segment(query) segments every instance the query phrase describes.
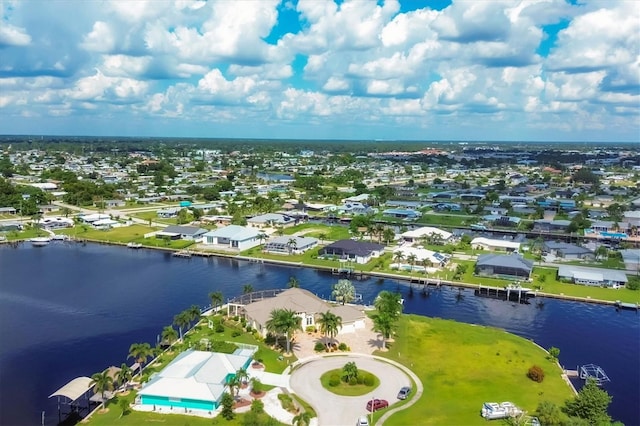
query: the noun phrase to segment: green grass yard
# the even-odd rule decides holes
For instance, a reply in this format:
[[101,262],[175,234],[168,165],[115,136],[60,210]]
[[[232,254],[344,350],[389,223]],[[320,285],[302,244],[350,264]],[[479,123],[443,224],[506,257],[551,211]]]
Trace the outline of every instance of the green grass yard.
[[[405,314],[400,320],[395,339],[388,352],[380,352],[376,354],[402,363],[414,371],[424,384],[424,394],[416,404],[391,416],[385,424],[390,425],[415,424],[415,419],[421,419],[421,425],[460,425],[487,424],[480,414],[482,403],[492,401],[497,402],[510,401],[532,414],[539,402],[546,400],[561,405],[572,396],[572,391],[560,377],[561,371],[558,365],[546,359],[546,352],[534,344],[522,338],[494,328],[470,325],[447,320]],[[534,364],[541,366],[546,374],[543,383],[535,383],[526,377],[527,370]]]

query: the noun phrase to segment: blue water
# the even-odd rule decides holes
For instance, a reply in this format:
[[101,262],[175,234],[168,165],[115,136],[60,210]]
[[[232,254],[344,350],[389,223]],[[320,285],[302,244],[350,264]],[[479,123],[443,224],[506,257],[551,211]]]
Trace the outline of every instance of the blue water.
[[[219,258],[175,258],[166,253],[90,244],[86,245],[57,242],[43,248],[34,248],[26,244],[16,249],[0,245],[0,425],[39,425],[42,410],[48,425],[57,423],[56,402],[46,397],[76,376],[88,376],[109,366],[124,363],[132,342],[155,342],[163,327],[171,323],[174,315],[192,304],[208,305],[208,292],[220,290],[226,298],[238,295],[246,283],[257,289],[284,287],[292,274],[307,288],[322,297],[328,297],[336,276],[310,269],[271,266]],[[381,289],[400,290],[405,298],[405,312],[419,314],[499,327],[533,340],[544,347],[556,346],[561,349],[560,362],[569,368],[592,362],[603,367],[612,381],[604,387],[614,397],[609,413],[627,425],[640,425],[640,411],[637,400],[640,390],[640,316],[634,311],[616,311],[613,307],[552,300],[547,300],[543,308],[475,297],[469,289],[458,298],[458,290],[444,288],[424,298],[418,290],[411,297],[407,286],[396,281],[371,279],[354,282],[365,303],[370,303]]]

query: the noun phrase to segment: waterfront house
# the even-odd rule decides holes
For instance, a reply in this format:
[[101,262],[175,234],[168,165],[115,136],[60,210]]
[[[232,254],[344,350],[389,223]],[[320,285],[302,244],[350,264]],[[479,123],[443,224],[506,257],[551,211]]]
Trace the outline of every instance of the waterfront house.
[[173,240],[182,239],[186,240],[195,241],[201,239],[203,235],[208,231],[202,228],[191,226],[176,225],[172,225],[165,228],[163,230],[156,233],[156,237],[164,238],[168,238]]
[[189,349],[180,354],[162,370],[151,377],[138,393],[135,403],[148,406],[162,407],[179,413],[194,410],[201,410],[210,412],[218,408],[223,394],[228,391],[227,382],[234,377],[240,369],[247,369],[251,362],[253,353],[243,349],[236,350],[233,354],[199,351]]
[[557,257],[567,259],[576,259],[591,260],[595,259],[595,255],[593,251],[581,246],[562,242],[547,241],[543,245],[542,249],[547,252]]
[[571,265],[563,265],[558,268],[557,277],[559,280],[568,281],[576,284],[580,284],[592,286],[611,287],[615,288],[625,286],[628,280],[625,271],[598,268],[594,268]]
[[566,232],[567,229],[571,222],[568,220],[555,220],[539,219],[534,221],[534,226],[533,230],[537,232]]
[[379,257],[384,251],[384,245],[368,242],[347,239],[337,241],[319,250],[319,256],[335,256],[343,260],[353,261],[359,264],[365,264],[373,258]]
[[493,239],[482,237],[476,237],[470,242],[472,249],[477,250],[499,251],[512,252],[518,252],[520,249],[521,243],[509,240]]
[[422,239],[429,238],[437,241],[443,244],[450,240],[452,238],[453,234],[447,231],[442,230],[438,228],[432,227],[421,227],[416,229],[405,232],[401,234],[402,239],[408,242],[414,242],[418,241]]
[[269,227],[287,227],[292,226],[297,222],[291,217],[286,215],[275,213],[269,213],[255,216],[247,220],[247,225],[258,228]]
[[221,248],[229,249],[229,248],[240,251],[247,250],[260,244],[260,231],[254,228],[237,225],[230,225],[225,227],[208,232],[203,235],[203,243],[207,245],[221,246]]
[[484,254],[478,256],[475,268],[475,274],[483,276],[492,276],[500,278],[512,278],[528,279],[533,269],[533,261],[525,259],[518,255]]
[[265,337],[267,336],[266,323],[270,318],[271,312],[275,309],[289,309],[294,311],[301,319],[302,328],[317,326],[316,320],[320,314],[329,311],[342,318],[342,326],[338,329],[338,334],[352,332],[365,327],[365,315],[362,310],[350,305],[333,306],[307,290],[299,288],[290,288],[278,294],[274,297],[267,298],[245,305],[243,309],[246,320],[250,325]]
[[310,237],[292,236],[282,236],[280,237],[272,238],[265,244],[263,250],[267,252],[279,254],[300,254],[316,246],[318,242],[318,239]]

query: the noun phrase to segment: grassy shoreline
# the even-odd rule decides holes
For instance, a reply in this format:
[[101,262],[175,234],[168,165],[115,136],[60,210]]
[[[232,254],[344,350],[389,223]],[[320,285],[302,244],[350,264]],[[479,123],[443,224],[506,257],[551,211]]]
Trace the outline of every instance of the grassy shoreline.
[[[547,352],[533,342],[496,328],[471,325],[448,320],[410,315],[402,315],[394,341],[387,352],[376,352],[375,354],[401,363],[411,369],[421,380],[424,386],[424,392],[419,402],[392,415],[384,424],[393,425],[411,424],[413,419],[422,419],[424,425],[487,424],[480,415],[480,409],[483,402],[493,401],[497,402],[511,401],[532,415],[540,401],[546,400],[560,405],[573,396],[573,391],[561,376],[562,371],[556,362],[547,359]],[[526,377],[527,369],[535,364],[541,366],[546,374],[543,383],[536,383]]]
[[[132,225],[131,227],[119,228],[107,231],[87,229],[77,226],[69,232],[77,240],[106,244],[125,245],[131,242],[141,244],[145,248],[167,251],[177,251],[187,249],[194,255],[214,256],[243,259],[288,266],[305,267],[330,271],[340,266],[337,261],[316,258],[317,250],[313,249],[299,255],[280,255],[264,253],[257,247],[238,254],[209,250],[197,250],[192,248],[193,243],[189,241],[168,241],[152,238],[144,238],[143,235],[158,229],[141,225]],[[529,286],[536,290],[537,296],[573,301],[611,305],[618,301],[640,305],[640,291],[633,291],[626,288],[614,289],[562,283],[555,278],[555,267],[535,266],[532,276],[535,281]],[[354,274],[374,277],[408,281],[417,279],[434,281],[438,279],[445,285],[476,289],[480,284],[490,286],[503,288],[509,281],[501,279],[473,276],[473,262],[454,259],[455,263],[467,265],[467,270],[459,281],[441,278],[445,271],[437,276],[416,273],[393,271],[388,267],[392,260],[389,252],[377,259],[375,259],[364,265],[355,265]],[[28,235],[16,235],[5,242],[23,241],[34,236],[33,232]],[[67,234],[70,229],[57,230],[56,234]]]

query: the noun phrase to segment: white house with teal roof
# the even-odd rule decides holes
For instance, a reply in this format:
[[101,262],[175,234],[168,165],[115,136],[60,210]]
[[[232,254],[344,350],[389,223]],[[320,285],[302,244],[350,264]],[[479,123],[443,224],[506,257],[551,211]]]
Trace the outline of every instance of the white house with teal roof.
[[212,411],[218,409],[222,396],[228,390],[227,382],[235,376],[240,369],[247,369],[252,359],[252,351],[240,349],[233,354],[188,350],[179,355],[161,371],[153,376],[142,388],[138,393],[136,404],[158,407],[169,407],[173,409]]

